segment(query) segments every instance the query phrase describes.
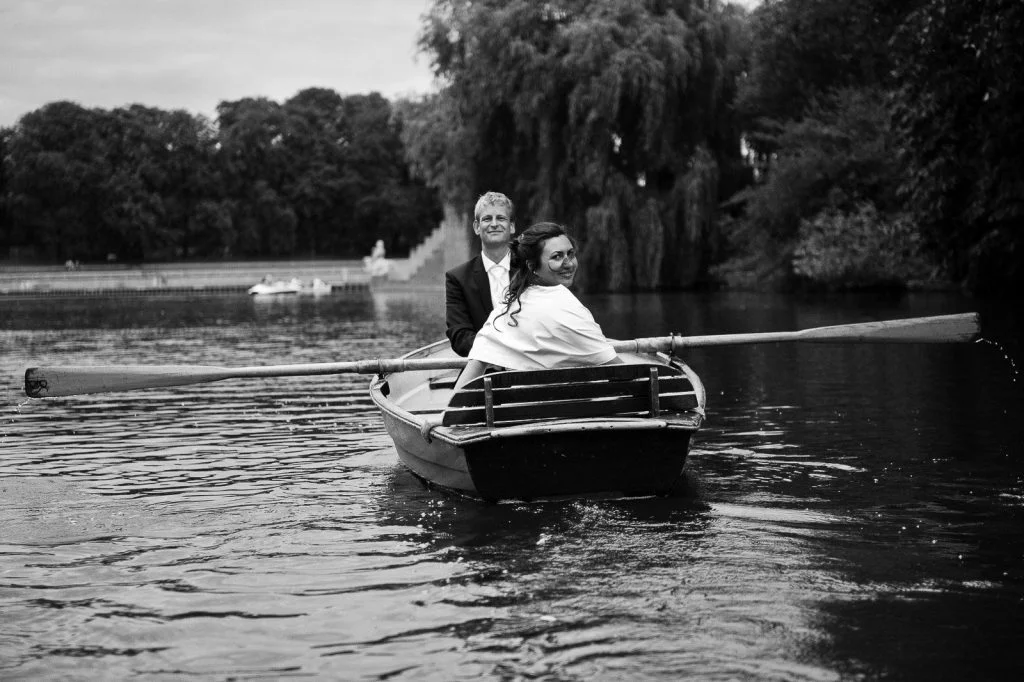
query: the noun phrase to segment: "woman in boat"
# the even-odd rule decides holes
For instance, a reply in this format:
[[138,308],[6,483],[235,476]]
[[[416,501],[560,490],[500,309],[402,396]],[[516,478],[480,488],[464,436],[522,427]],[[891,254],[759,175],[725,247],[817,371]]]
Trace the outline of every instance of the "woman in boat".
[[543,221],[529,227],[513,241],[510,284],[502,305],[493,310],[474,341],[467,365],[456,385],[456,389],[482,375],[490,367],[519,370],[542,369],[605,364],[620,362],[614,349],[589,311],[568,288],[573,283],[578,267],[575,244],[562,225]]
[[[474,340],[466,365],[455,385],[456,390],[492,369],[532,370],[594,365],[617,364],[622,362],[590,312],[568,288],[574,281],[578,266],[575,244],[562,225],[543,221],[528,228],[514,239],[511,246],[511,273],[509,287],[500,306],[494,308]],[[430,431],[441,423],[441,418],[427,418],[421,428],[421,434],[429,441]]]

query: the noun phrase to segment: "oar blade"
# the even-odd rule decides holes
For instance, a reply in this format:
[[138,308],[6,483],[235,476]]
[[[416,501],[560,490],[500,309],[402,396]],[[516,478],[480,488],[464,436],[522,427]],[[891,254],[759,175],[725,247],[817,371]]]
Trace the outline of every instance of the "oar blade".
[[183,365],[165,365],[161,366],[73,366],[28,368],[25,374],[25,393],[32,398],[58,397],[105,392],[113,392],[176,386],[215,381],[231,376],[224,368]]
[[977,339],[980,332],[979,317],[976,312],[959,314],[879,321],[808,329],[799,333],[800,340],[827,342],[848,342],[852,341],[890,343],[951,343],[968,342]]

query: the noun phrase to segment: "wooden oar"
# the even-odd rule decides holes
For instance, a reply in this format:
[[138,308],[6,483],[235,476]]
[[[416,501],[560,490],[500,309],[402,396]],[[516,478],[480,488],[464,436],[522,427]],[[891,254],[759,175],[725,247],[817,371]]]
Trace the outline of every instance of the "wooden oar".
[[977,312],[949,315],[911,318],[811,328],[799,331],[692,336],[654,337],[619,342],[615,344],[617,352],[670,352],[686,348],[780,342],[850,343],[945,343],[968,342],[977,339],[980,330]]
[[[384,359],[340,362],[230,368],[214,366],[171,365],[39,367],[26,370],[25,391],[29,397],[40,398],[196,384],[238,378],[259,378],[340,374],[344,373],[381,374],[415,370],[460,369],[467,363],[464,358],[438,359]],[[776,332],[683,337],[677,336],[644,338],[613,343],[617,352],[672,352],[687,348],[777,342],[959,342],[973,340],[979,332],[977,313],[917,318],[815,328],[793,332]]]
[[466,363],[465,358],[446,358],[442,359],[384,359],[343,362],[240,367],[228,367],[193,365],[151,365],[75,366],[30,368],[25,371],[25,392],[30,397],[52,397],[186,385],[211,382],[227,379],[323,375],[348,373],[369,374],[431,369],[461,369]]

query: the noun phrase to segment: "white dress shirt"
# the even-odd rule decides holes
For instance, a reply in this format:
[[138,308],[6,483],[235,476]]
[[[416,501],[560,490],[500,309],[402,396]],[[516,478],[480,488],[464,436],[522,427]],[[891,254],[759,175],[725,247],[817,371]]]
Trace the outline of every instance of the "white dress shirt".
[[510,277],[510,252],[506,252],[505,256],[498,262],[493,261],[483,253],[481,253],[482,260],[489,279],[492,308],[498,308],[502,303],[508,289]]

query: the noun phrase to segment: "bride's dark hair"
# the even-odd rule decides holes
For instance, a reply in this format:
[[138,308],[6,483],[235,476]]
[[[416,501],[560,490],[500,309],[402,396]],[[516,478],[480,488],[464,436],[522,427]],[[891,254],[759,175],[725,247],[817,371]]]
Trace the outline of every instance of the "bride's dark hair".
[[[510,284],[503,302],[506,308],[498,316],[510,314],[510,326],[517,326],[515,316],[522,308],[520,299],[523,293],[538,281],[535,272],[539,267],[545,243],[550,239],[560,236],[567,236],[575,247],[575,243],[563,225],[551,222],[542,222],[532,225],[513,239],[510,248],[511,253],[510,264]],[[517,308],[511,311],[513,303]]]

